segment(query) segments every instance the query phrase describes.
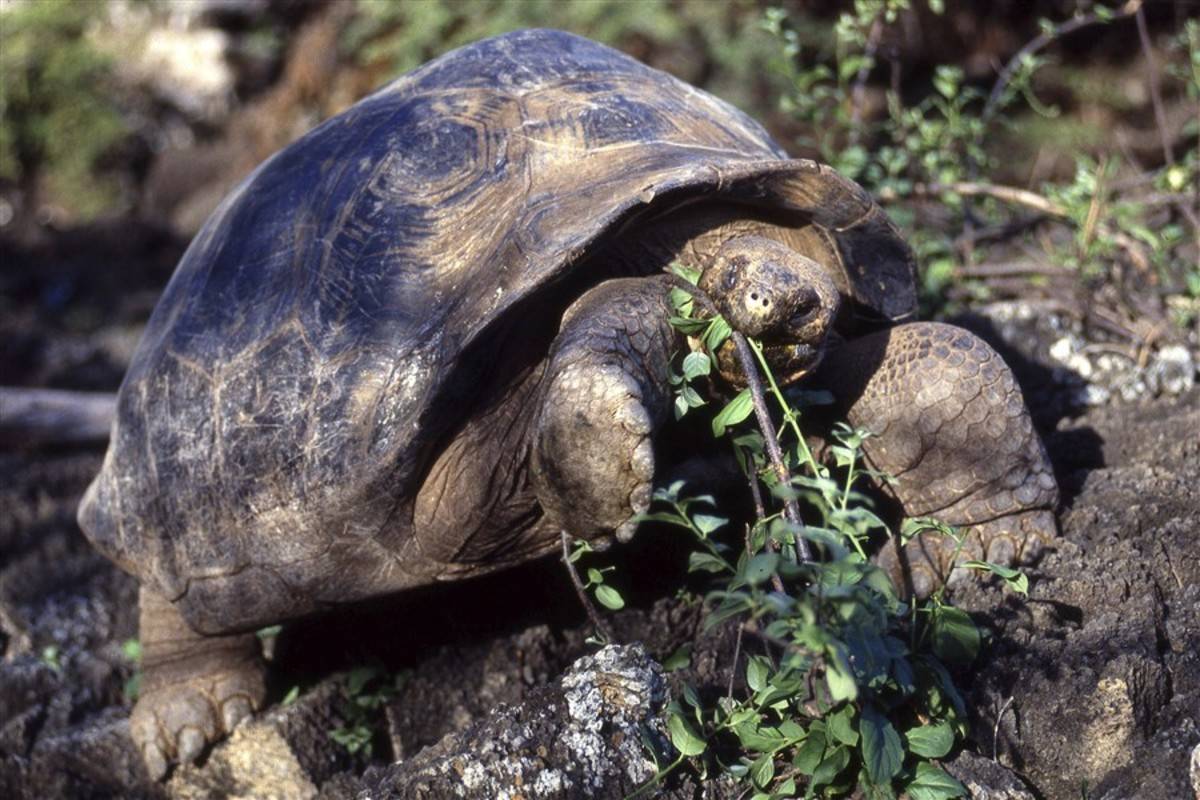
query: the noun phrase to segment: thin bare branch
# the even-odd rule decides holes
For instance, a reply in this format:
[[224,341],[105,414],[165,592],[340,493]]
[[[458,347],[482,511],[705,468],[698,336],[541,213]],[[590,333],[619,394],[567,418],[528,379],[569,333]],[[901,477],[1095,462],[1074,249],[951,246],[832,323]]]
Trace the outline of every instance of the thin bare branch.
[[874,20],[869,31],[864,52],[864,61],[857,72],[851,93],[851,115],[849,137],[852,144],[857,144],[861,137],[860,125],[866,81],[874,65],[879,43],[883,30],[883,19],[881,13]]
[[[777,433],[766,404],[763,387],[756,362],[744,335],[735,330],[730,334],[736,349],[739,362],[746,378],[757,421],[763,435],[769,459],[781,485],[790,486],[791,476],[784,462],[778,442]],[[784,499],[784,515],[788,522],[796,526],[802,525],[799,508],[794,498]],[[795,542],[798,554],[802,562],[812,561],[812,557],[807,542],[797,535]]]
[[1021,48],[1003,67],[991,91],[981,114],[982,120],[986,123],[991,120],[998,109],[1006,89],[1025,59],[1041,50],[1058,39],[1073,32],[1095,24],[1136,15],[1143,5],[1143,0],[1128,0],[1120,10],[1107,14],[1085,14],[1074,17],[1040,34]]
[[[1064,222],[1074,222],[1064,207],[1035,192],[1015,187],[972,181],[944,184],[915,184],[907,197],[940,197],[946,194],[957,194],[966,197],[986,196],[1008,203],[1027,207]],[[1101,221],[1096,223],[1094,230],[1111,241],[1122,250],[1138,270],[1148,276],[1153,276],[1150,259],[1141,242]],[[886,189],[877,196],[881,203],[891,203],[905,198],[894,191]]]
[[0,447],[27,447],[62,444],[102,443],[108,439],[116,408],[116,396],[110,393],[73,391],[22,387],[0,387]]
[[570,558],[570,546],[571,538],[566,531],[561,531],[562,562],[566,568],[579,599],[593,626],[607,642],[615,642],[611,629],[599,615],[587,595],[586,590]]
[[1164,157],[1167,164],[1174,164],[1175,160],[1171,144],[1162,97],[1159,70],[1153,55],[1152,44],[1145,18],[1144,8],[1139,6],[1135,14],[1140,42],[1149,70],[1149,86],[1157,127],[1159,134]]

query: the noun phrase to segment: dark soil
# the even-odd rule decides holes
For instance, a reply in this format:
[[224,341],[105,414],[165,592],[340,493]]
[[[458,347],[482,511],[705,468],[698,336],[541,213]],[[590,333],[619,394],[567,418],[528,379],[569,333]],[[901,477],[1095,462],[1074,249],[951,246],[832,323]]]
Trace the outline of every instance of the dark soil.
[[[1034,584],[1028,602],[982,582],[966,586],[956,597],[990,633],[991,644],[974,669],[959,674],[973,708],[971,750],[1013,768],[1039,796],[1047,798],[1189,797],[1187,757],[1200,740],[1200,414],[1197,395],[1102,407],[1081,414],[1055,393],[1046,368],[1031,359],[1020,366],[1064,491],[1060,545],[1031,570]],[[0,452],[0,797],[163,797],[164,787],[147,783],[128,736],[126,684],[136,670],[121,645],[136,636],[136,583],[92,551],[74,524],[74,505],[101,461],[102,450],[93,448]],[[339,670],[373,662],[404,677],[381,722],[374,759],[410,756],[504,704],[518,704],[593,647],[586,642],[587,626],[559,562],[549,559],[500,575],[288,626],[274,643],[273,702],[295,685],[309,688]],[[4,383],[115,390],[139,328],[182,245],[156,229],[122,226],[44,238],[37,246],[4,243],[5,336]],[[679,539],[649,531],[630,547],[611,551],[631,607],[613,617],[618,641],[641,641],[661,661],[687,643],[693,647],[691,667],[670,677],[722,693],[730,678],[733,643],[728,629],[702,634],[699,602],[684,595],[686,554]],[[367,762],[359,757],[357,769],[326,785],[331,797],[355,791]],[[116,282],[111,264],[133,264]]]

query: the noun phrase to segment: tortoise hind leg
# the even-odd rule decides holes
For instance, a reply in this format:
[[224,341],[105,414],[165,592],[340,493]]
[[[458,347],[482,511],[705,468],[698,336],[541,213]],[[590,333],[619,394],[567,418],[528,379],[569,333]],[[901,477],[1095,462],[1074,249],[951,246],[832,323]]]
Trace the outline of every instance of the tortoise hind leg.
[[[896,483],[887,488],[909,517],[930,516],[966,530],[967,536],[959,559],[985,559],[1004,565],[1030,562],[1057,533],[1054,513],[1059,491],[1044,449],[1010,370],[990,347],[968,331],[940,323],[912,323],[876,333],[845,343],[822,369],[819,380],[830,387],[851,424],[876,433],[863,444],[870,465],[896,478]],[[950,579],[955,545],[937,534],[926,534],[909,543],[901,553],[889,542],[877,560],[905,585],[921,596]]]
[[668,288],[657,278],[612,279],[588,291],[568,309],[545,370],[533,435],[530,476],[539,501],[550,523],[572,535],[587,539],[615,532],[619,539],[626,540],[637,526],[633,517],[649,507],[654,469],[653,434],[669,414],[668,365],[677,338],[669,323]]
[[224,636],[206,636],[192,631],[174,605],[162,595],[142,585],[139,596],[140,615],[139,632],[142,648],[142,679],[140,693],[130,718],[131,734],[153,779],[163,778],[172,762],[194,762],[208,745],[227,734],[262,705],[265,693],[264,672],[259,644],[254,633]]

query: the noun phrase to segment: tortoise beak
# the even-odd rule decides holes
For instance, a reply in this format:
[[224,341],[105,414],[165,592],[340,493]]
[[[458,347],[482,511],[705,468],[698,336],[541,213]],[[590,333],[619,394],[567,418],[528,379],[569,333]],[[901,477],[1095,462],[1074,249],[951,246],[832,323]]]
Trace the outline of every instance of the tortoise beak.
[[[767,341],[762,342],[764,356],[778,384],[782,386],[795,382],[816,368],[825,354],[824,336],[816,343],[797,342],[775,343]],[[717,370],[723,380],[737,388],[744,388],[749,384],[737,356],[736,348],[732,340],[727,340],[714,353]]]

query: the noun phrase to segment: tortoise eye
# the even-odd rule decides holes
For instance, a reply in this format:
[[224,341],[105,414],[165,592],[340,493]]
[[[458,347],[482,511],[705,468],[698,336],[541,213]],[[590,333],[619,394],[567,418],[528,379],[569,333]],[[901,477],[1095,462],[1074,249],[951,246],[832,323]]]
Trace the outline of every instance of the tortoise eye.
[[739,256],[730,260],[722,278],[722,288],[726,291],[731,291],[735,286],[737,282],[740,270],[745,265],[746,261],[744,258]]

